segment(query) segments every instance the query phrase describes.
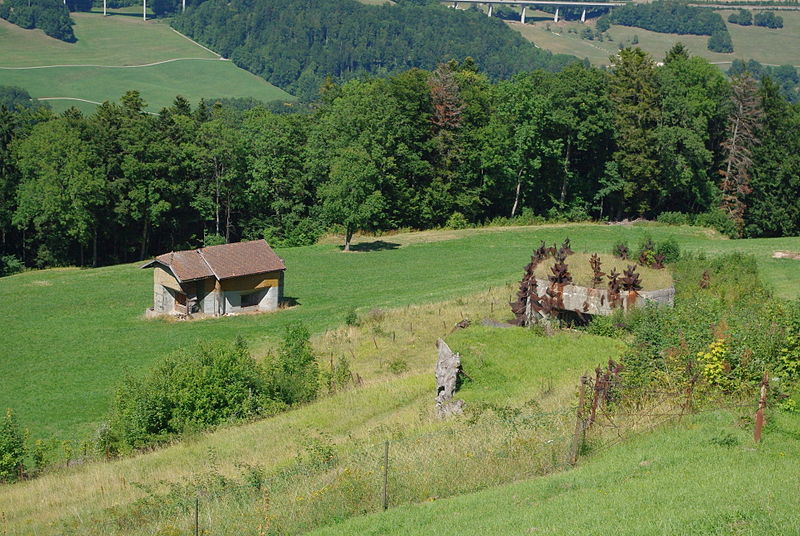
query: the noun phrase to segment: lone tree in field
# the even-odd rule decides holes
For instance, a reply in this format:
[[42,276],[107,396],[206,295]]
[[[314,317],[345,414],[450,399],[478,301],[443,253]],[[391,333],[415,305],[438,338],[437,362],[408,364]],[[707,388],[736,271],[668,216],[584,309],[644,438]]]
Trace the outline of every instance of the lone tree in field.
[[342,225],[345,230],[344,251],[349,251],[352,238],[356,230],[374,227],[384,210],[385,201],[379,189],[379,181],[380,173],[365,149],[358,146],[352,146],[342,149],[332,162],[327,182],[321,186],[319,192],[322,203],[322,213],[329,222]]
[[722,146],[726,154],[725,169],[720,171],[722,178],[720,186],[722,193],[722,207],[734,223],[740,236],[742,231],[746,206],[744,199],[752,190],[749,185],[752,162],[752,147],[760,143],[756,133],[761,123],[762,112],[758,92],[757,81],[746,71],[732,79],[732,109],[729,119],[729,133]]

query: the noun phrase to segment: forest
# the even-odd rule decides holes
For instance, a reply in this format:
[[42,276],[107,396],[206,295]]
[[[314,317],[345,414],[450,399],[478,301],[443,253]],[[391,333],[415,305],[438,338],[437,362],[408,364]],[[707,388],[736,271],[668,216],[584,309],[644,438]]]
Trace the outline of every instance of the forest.
[[[74,23],[69,15],[69,11],[87,7],[84,2],[70,2],[69,5],[60,0],[4,0],[0,5],[0,17],[25,29],[40,28],[48,36],[71,43],[76,41],[72,27]],[[88,2],[87,9],[91,7],[91,2]]]
[[[709,8],[691,6],[683,2],[672,0],[656,0],[650,3],[640,4],[629,4],[611,10],[605,18],[611,23],[626,26],[637,27],[661,33],[667,33],[699,35],[710,35],[708,49],[717,52],[733,52],[733,45],[727,28],[721,16]],[[602,24],[607,26],[607,21]]]
[[330,81],[322,86],[318,102],[281,115],[260,106],[248,109],[203,102],[193,109],[182,96],[156,116],[144,112],[142,99],[133,91],[85,117],[73,109],[57,116],[44,107],[0,106],[0,253],[7,271],[24,266],[92,265],[128,262],[171,250],[263,236],[276,246],[306,245],[331,230],[350,236],[357,230],[382,231],[404,228],[464,227],[468,225],[643,217],[675,223],[697,222],[739,237],[800,235],[800,106],[788,102],[767,72],[757,83],[746,70],[729,80],[715,67],[676,44],[661,66],[639,48],[623,49],[607,72],[576,63],[555,74],[537,69],[495,83],[470,60],[440,64],[434,71],[411,69],[386,77],[364,77],[339,84]]
[[172,23],[176,29],[227,57],[239,66],[306,100],[315,98],[320,85],[328,75],[344,81],[365,74],[386,75],[412,68],[434,69],[438,62],[470,56],[492,80],[507,78],[516,73],[536,69],[555,70],[576,59],[572,56],[556,55],[536,48],[497,18],[489,18],[477,10],[455,10],[439,5],[418,6],[411,3],[379,6],[365,5],[353,0],[209,0],[175,17]]

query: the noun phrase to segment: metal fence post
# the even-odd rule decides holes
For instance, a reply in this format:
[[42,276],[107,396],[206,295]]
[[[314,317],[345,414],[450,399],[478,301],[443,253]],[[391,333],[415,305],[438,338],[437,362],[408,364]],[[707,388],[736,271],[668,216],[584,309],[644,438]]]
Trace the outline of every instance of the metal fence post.
[[194,521],[194,535],[197,536],[199,535],[199,497],[195,498]]

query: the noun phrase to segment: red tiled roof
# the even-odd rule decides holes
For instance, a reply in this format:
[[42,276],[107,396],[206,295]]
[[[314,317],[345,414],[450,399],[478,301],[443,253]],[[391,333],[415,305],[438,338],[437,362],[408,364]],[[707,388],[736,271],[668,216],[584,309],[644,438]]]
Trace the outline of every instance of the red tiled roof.
[[152,267],[154,263],[159,263],[168,267],[181,282],[190,281],[212,277],[220,280],[286,269],[282,259],[275,254],[265,240],[250,241],[212,246],[195,250],[180,251],[163,254],[142,266],[142,268]]

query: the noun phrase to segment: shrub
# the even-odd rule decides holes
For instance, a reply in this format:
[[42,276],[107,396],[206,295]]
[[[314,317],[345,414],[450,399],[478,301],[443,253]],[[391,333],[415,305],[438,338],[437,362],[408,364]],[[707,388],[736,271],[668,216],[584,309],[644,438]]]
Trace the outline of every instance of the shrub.
[[23,474],[25,467],[24,462],[26,454],[25,441],[25,437],[20,429],[13,411],[7,408],[4,418],[0,422],[0,482],[11,482],[15,481]]
[[14,274],[23,270],[24,266],[20,260],[16,257],[12,255],[8,255],[0,257],[0,277]]
[[319,388],[319,369],[316,358],[310,343],[310,335],[306,326],[300,322],[287,326],[284,338],[278,357],[271,363],[270,372],[271,390],[276,400],[288,405],[309,401],[316,398]]
[[401,374],[409,369],[408,363],[400,357],[396,357],[388,363],[388,367],[391,372],[395,374]]
[[715,208],[708,212],[700,214],[695,218],[695,225],[714,229],[727,236],[733,237],[737,235],[736,226],[729,216],[720,208]]
[[219,234],[209,233],[204,236],[203,242],[205,247],[224,244],[226,243],[225,237]]
[[670,238],[658,244],[656,251],[656,255],[663,255],[664,262],[671,263],[678,261],[680,257],[680,247],[677,241],[673,238]]
[[680,212],[675,212],[667,211],[669,212],[664,212],[658,215],[657,220],[660,224],[661,223],[668,225],[689,225],[692,223],[692,219],[690,215]]
[[637,249],[636,254],[639,264],[645,266],[649,266],[653,264],[655,260],[656,251],[656,247],[651,235],[645,234],[642,238]]
[[162,441],[173,435],[206,428],[225,422],[273,412],[281,406],[272,399],[266,372],[253,360],[244,342],[239,339],[233,343],[218,342],[202,343],[178,351],[166,358],[141,379],[128,375],[115,392],[109,419],[111,441],[103,437],[103,449],[111,443],[114,451],[133,449]]
[[469,223],[465,216],[461,213],[456,211],[451,214],[447,220],[445,224],[445,229],[464,229],[469,227]]
[[354,307],[351,307],[348,311],[345,316],[344,321],[347,326],[359,326],[359,321],[357,313]]

